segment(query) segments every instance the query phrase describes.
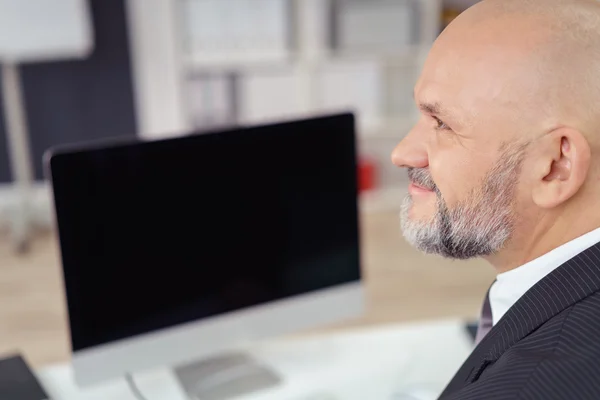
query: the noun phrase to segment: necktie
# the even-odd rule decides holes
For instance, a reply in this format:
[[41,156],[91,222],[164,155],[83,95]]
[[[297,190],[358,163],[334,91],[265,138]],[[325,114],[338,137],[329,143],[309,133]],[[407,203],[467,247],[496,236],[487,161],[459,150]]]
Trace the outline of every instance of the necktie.
[[489,291],[488,289],[483,305],[480,317],[479,322],[475,340],[475,345],[478,345],[483,338],[487,335],[492,328],[493,324],[492,314],[491,309],[489,298]]

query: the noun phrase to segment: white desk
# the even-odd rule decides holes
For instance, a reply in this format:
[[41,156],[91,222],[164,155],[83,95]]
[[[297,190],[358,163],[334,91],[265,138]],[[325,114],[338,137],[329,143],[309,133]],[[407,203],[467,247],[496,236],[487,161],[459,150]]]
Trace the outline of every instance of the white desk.
[[[414,392],[415,388],[428,389],[416,398],[425,400],[436,398],[472,350],[472,344],[460,320],[447,320],[426,323],[385,325],[380,327],[356,329],[339,333],[273,341],[248,348],[250,354],[273,368],[285,380],[281,386],[239,398],[245,400],[300,400],[309,399],[310,395],[324,392],[336,395],[330,399],[356,400],[374,399],[379,400],[402,398],[391,396],[399,392]],[[136,400],[123,378],[94,387],[81,390],[75,386],[70,365],[64,364],[47,367],[37,371],[39,378],[53,400]],[[134,378],[140,390],[148,400],[186,400],[185,396],[171,372],[165,369],[135,374]]]

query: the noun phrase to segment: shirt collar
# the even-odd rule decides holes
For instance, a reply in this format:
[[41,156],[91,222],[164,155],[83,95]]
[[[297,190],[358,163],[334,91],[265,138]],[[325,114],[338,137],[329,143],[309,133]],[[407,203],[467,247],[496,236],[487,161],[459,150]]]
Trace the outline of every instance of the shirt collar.
[[533,286],[552,271],[573,257],[600,241],[600,227],[594,230],[560,246],[545,254],[515,269],[499,274],[496,279],[489,292],[489,297],[492,314],[493,324],[495,325],[509,309],[514,304]]

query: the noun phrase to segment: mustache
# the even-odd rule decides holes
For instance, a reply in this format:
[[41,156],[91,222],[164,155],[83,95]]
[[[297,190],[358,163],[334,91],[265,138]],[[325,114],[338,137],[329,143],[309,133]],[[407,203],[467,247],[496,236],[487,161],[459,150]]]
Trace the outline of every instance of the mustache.
[[412,167],[408,169],[408,176],[410,181],[416,185],[423,187],[423,188],[437,192],[437,186],[433,180],[432,176],[427,168],[416,168]]

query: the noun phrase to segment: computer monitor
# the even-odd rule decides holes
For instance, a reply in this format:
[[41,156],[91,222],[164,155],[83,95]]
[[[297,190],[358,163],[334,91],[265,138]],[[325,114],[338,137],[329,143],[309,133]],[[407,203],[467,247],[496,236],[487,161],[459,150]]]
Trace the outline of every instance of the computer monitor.
[[357,192],[355,126],[353,114],[338,114],[153,141],[118,142],[53,149],[46,157],[56,213],[76,382],[84,386],[149,368],[177,365],[224,352],[244,342],[263,339],[361,315],[364,303],[360,267]]

